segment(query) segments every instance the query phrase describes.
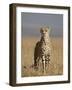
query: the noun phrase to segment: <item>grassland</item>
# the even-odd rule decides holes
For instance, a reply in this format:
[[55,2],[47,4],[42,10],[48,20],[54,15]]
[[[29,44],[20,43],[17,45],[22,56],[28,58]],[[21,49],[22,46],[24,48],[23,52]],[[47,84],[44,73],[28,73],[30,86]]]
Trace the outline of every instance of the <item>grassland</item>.
[[48,67],[46,74],[43,74],[41,70],[37,71],[35,71],[34,67],[33,69],[34,57],[34,50],[36,43],[39,39],[40,38],[34,37],[26,37],[28,38],[24,37],[26,38],[22,38],[22,43],[21,47],[22,45],[21,52],[21,67],[22,65],[21,69],[21,73],[22,77],[27,77],[31,76],[29,77],[34,76],[42,76],[47,75],[45,76],[52,75],[62,75],[63,73],[63,39],[58,37],[57,37],[53,38],[55,37],[51,38],[52,48],[52,53],[51,60],[49,65],[49,69]]

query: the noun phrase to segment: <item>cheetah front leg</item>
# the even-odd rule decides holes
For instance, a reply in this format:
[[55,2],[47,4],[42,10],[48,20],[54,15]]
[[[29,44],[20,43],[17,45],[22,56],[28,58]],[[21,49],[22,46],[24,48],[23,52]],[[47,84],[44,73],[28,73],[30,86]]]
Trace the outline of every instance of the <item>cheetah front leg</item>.
[[46,72],[46,67],[45,62],[46,64],[45,60],[45,56],[43,56],[42,59],[42,66],[43,70],[42,70],[45,75]]
[[48,54],[45,59],[47,60],[45,60],[46,64],[45,63],[46,66],[46,72],[48,70],[50,62],[50,54]]

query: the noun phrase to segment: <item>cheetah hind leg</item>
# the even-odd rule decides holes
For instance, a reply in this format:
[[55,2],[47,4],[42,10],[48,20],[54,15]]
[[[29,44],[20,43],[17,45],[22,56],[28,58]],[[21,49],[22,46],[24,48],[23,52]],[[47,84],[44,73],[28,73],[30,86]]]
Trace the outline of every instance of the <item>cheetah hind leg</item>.
[[37,72],[39,68],[39,57],[38,57],[34,66],[34,68]]

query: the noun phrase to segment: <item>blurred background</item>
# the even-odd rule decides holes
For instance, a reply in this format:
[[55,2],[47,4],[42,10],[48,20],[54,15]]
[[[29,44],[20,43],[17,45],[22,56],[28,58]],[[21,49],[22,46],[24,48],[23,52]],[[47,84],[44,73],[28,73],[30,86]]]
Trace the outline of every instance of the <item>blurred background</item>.
[[22,37],[27,37],[25,36],[29,37],[27,36],[31,37],[29,36],[36,36],[34,37],[38,36],[36,37],[40,36],[40,35],[39,31],[41,27],[45,26],[48,27],[49,26],[51,30],[50,36],[55,37],[62,37],[63,35],[63,15],[61,14],[51,14],[37,13],[26,13],[22,12],[21,14],[21,18],[22,32]]

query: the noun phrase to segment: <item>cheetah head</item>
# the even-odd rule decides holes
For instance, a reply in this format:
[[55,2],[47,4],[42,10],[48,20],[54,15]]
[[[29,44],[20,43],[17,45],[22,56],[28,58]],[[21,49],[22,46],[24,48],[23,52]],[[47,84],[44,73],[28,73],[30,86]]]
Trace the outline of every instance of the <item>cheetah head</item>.
[[48,37],[50,33],[50,31],[49,27],[43,27],[40,29],[41,37]]

